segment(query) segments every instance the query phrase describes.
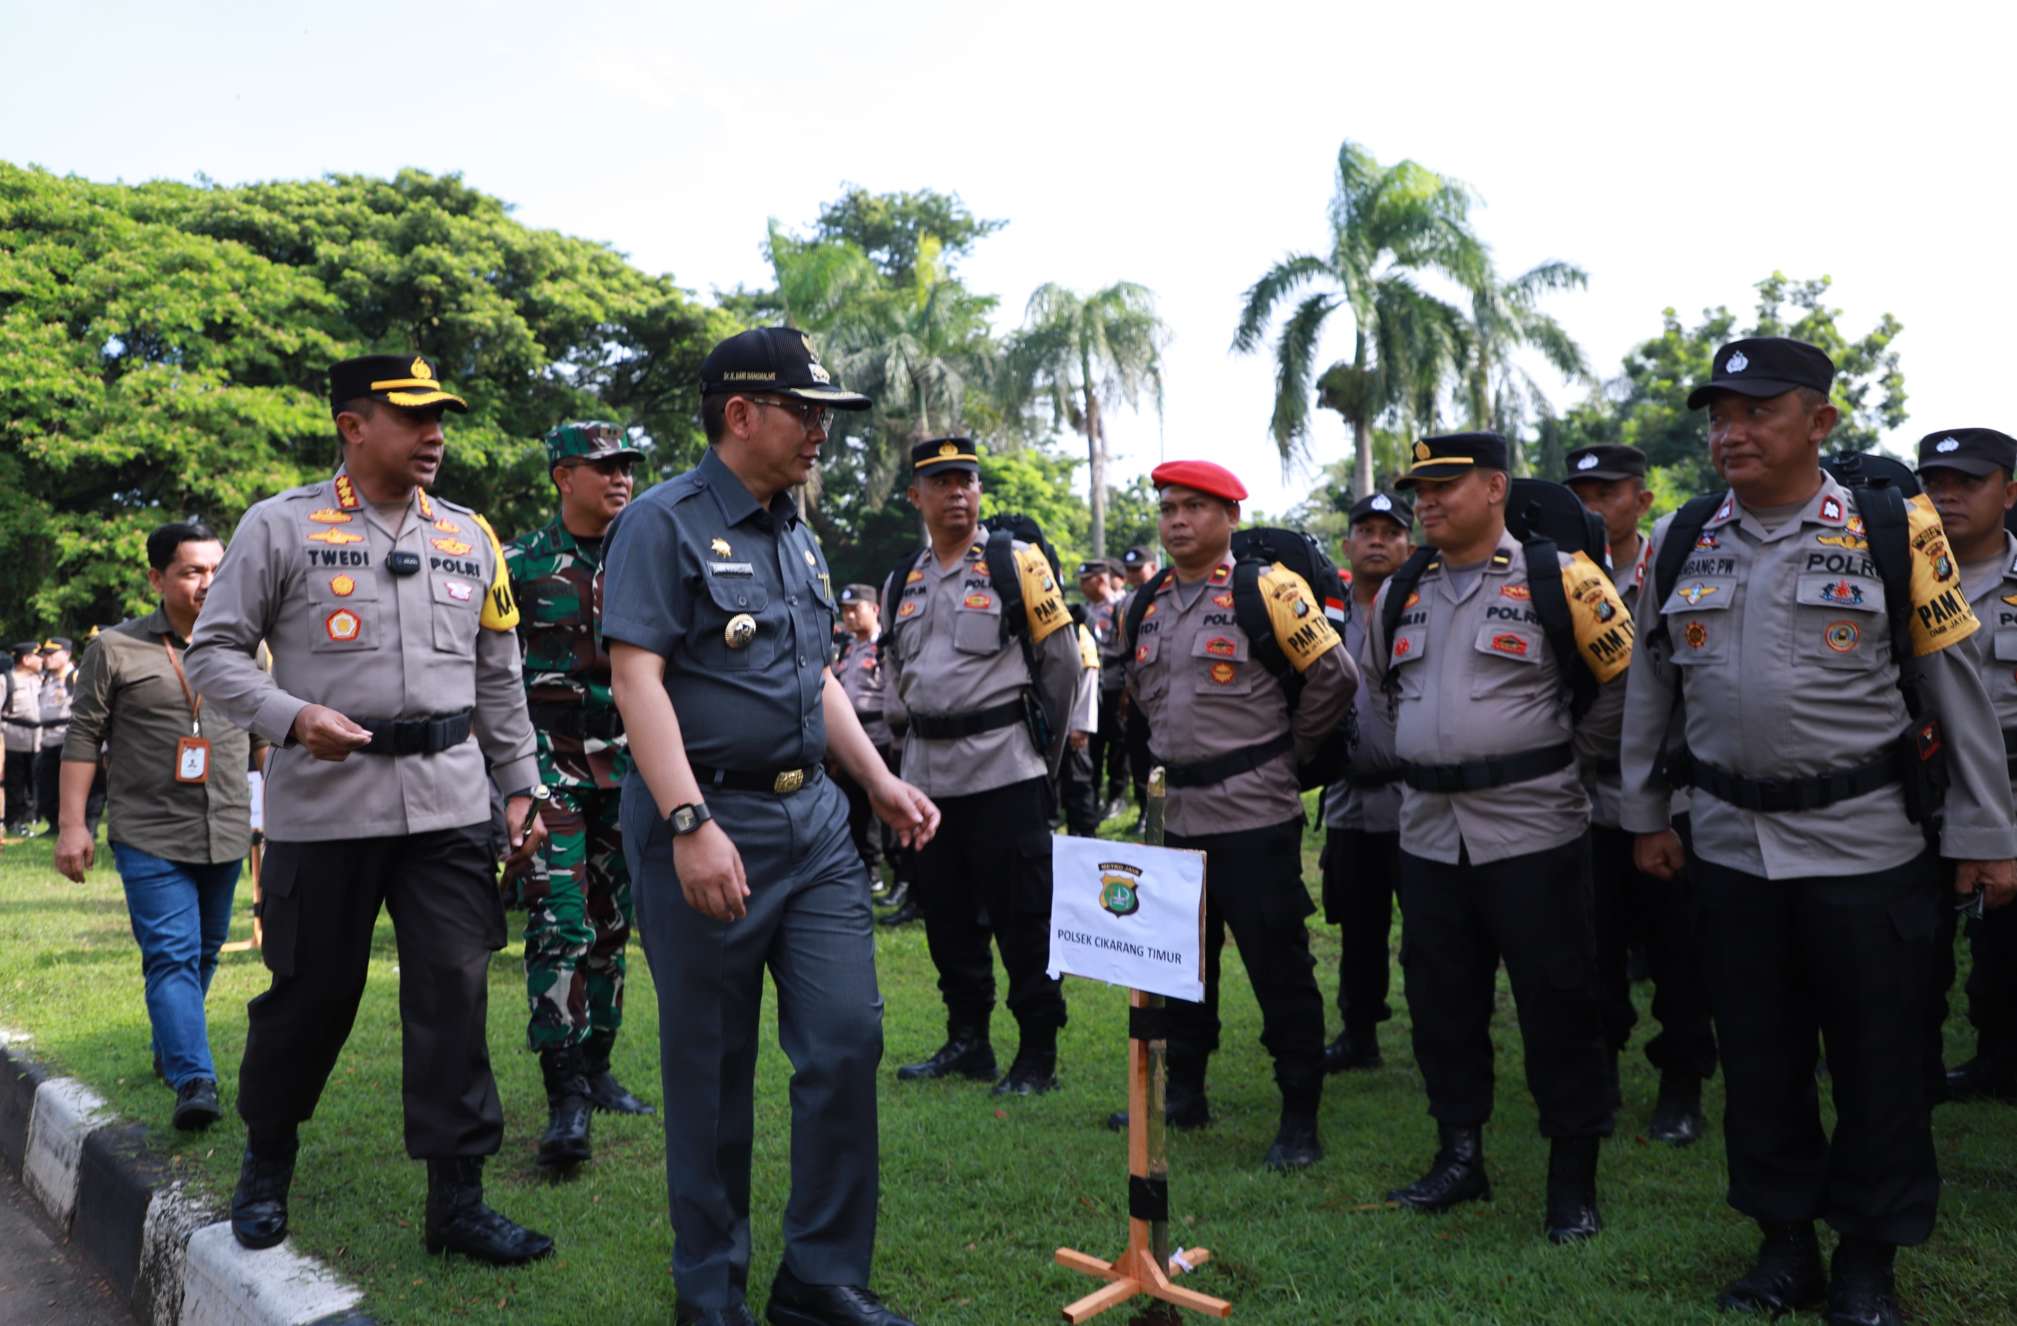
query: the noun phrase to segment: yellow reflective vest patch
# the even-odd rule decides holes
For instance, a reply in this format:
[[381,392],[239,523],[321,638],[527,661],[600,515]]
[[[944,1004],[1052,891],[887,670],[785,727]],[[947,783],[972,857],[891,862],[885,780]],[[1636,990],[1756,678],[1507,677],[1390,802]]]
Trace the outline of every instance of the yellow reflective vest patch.
[[473,517],[489,542],[493,555],[493,579],[486,593],[480,623],[485,629],[501,632],[514,630],[519,622],[519,613],[511,590],[508,570],[501,545],[491,526],[482,515],[478,514]]
[[1303,672],[1331,649],[1341,645],[1340,637],[1325,615],[1306,581],[1277,561],[1259,574],[1257,582],[1275,639],[1283,654],[1298,672]]
[[1032,645],[1040,644],[1056,631],[1068,625],[1071,620],[1057,582],[1041,549],[1033,546],[1015,548],[1014,557],[1022,592],[1029,637]]
[[1570,565],[1562,569],[1562,584],[1577,645],[1598,684],[1607,683],[1625,671],[1631,660],[1635,634],[1633,621],[1608,574],[1580,550],[1570,556]]
[[1907,516],[1910,564],[1911,631],[1913,655],[1922,656],[1941,651],[1975,634],[1980,624],[1961,588],[1958,568],[1938,515],[1923,493],[1907,501]]

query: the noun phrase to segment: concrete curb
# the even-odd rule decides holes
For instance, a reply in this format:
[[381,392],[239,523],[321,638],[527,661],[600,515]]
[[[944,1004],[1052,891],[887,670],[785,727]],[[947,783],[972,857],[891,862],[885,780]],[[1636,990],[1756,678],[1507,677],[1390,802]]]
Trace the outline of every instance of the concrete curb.
[[373,1326],[372,1319],[355,1311],[363,1295],[320,1263],[295,1251],[290,1244],[255,1253],[239,1248],[215,1204],[193,1194],[146,1145],[144,1126],[123,1122],[80,1080],[52,1076],[24,1053],[27,1036],[0,1028],[0,1160],[123,1296],[138,1321],[156,1326]]

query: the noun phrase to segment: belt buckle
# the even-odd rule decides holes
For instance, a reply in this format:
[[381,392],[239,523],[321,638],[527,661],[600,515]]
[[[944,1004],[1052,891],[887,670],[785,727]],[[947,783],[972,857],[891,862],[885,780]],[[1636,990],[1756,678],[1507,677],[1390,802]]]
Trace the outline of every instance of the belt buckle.
[[780,772],[775,777],[773,783],[773,792],[778,795],[790,795],[801,789],[805,781],[805,773],[803,769],[795,768]]

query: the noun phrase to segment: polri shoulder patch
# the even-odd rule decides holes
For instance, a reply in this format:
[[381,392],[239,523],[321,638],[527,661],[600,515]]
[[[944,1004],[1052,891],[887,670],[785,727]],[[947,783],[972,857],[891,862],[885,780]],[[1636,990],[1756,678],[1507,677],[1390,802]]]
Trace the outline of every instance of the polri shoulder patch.
[[1949,545],[1940,518],[1922,493],[1907,502],[1908,537],[1910,546],[1910,577],[1912,653],[1916,656],[1925,656],[1945,649],[1973,635],[1981,626],[1962,590],[1958,567]]
[[1026,620],[1031,644],[1040,644],[1056,631],[1068,625],[1071,619],[1064,603],[1059,586],[1041,549],[1030,545],[1018,544],[1013,553],[1022,590]]
[[1315,596],[1303,578],[1277,561],[1259,574],[1258,584],[1277,644],[1293,667],[1300,673],[1342,642],[1327,616],[1318,608]]
[[1630,663],[1634,640],[1634,623],[1610,577],[1580,550],[1570,556],[1561,573],[1575,640],[1592,675],[1603,685],[1625,671]]
[[1081,625],[1078,629],[1079,649],[1082,669],[1089,672],[1098,672],[1100,668],[1100,659],[1097,643],[1092,632],[1088,627]]
[[519,622],[519,614],[511,588],[508,569],[499,540],[487,520],[481,514],[470,513],[490,544],[493,557],[493,575],[485,599],[479,623],[486,629],[500,632],[514,630]]

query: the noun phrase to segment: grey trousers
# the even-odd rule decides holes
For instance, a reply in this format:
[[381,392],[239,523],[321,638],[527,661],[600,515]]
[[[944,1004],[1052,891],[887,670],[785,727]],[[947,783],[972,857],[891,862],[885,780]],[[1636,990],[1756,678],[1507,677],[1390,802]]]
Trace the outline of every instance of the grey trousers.
[[764,971],[768,968],[779,992],[779,1040],[791,1064],[791,1189],[783,1214],[784,1262],[807,1284],[868,1284],[878,1200],[876,1073],[882,1053],[882,1001],[875,976],[869,882],[848,830],[847,802],[833,782],[822,776],[793,796],[713,790],[706,799],[715,819],[739,849],[750,889],[745,918],[728,924],[710,919],[686,904],[672,862],[672,838],[640,777],[633,773],[622,787],[621,818],[640,935],[656,984],[674,1277],[681,1304],[706,1310],[741,1302],[751,1259],[749,1223],[754,1083]]

